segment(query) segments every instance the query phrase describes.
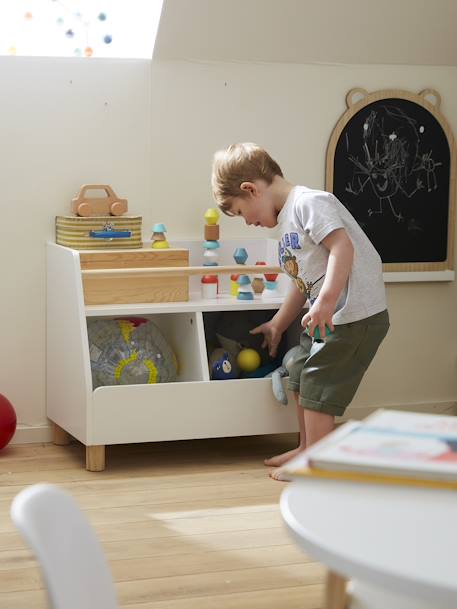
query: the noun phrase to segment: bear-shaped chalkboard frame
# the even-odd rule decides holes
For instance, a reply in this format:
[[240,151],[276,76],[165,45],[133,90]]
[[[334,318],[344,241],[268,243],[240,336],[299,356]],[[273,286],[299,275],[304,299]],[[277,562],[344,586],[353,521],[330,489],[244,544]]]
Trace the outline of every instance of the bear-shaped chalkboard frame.
[[410,274],[408,280],[428,278],[438,275],[453,279],[453,271],[450,275],[442,272],[454,270],[455,202],[456,192],[456,156],[455,141],[450,126],[440,111],[441,97],[434,89],[425,89],[418,94],[395,89],[378,91],[371,93],[361,88],[353,88],[346,95],[347,109],[337,122],[328,144],[326,164],[326,189],[334,194],[349,210],[375,246],[382,258],[384,273],[400,272]]

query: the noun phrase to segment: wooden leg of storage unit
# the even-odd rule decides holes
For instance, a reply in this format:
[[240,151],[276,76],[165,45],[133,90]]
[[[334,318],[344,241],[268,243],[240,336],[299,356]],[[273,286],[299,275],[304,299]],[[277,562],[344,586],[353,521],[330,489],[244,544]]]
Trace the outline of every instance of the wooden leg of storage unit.
[[348,605],[348,597],[346,589],[347,587],[347,579],[336,573],[328,571],[326,581],[326,590],[325,609],[347,609]]
[[70,435],[63,429],[55,423],[53,423],[53,444],[60,446],[68,445],[70,442]]
[[105,445],[94,445],[92,446],[86,446],[86,468],[88,471],[97,472],[105,470]]

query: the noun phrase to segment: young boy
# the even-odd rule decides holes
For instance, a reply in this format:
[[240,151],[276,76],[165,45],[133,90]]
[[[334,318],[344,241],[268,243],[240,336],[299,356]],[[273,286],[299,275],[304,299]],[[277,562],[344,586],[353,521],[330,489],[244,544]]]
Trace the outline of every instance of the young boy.
[[[292,458],[333,430],[335,416],[344,414],[389,327],[381,260],[374,247],[348,210],[331,193],[293,185],[284,179],[281,169],[265,150],[252,143],[240,143],[215,153],[212,172],[212,187],[217,204],[227,215],[244,217],[246,224],[271,228],[279,226],[279,264],[292,279],[290,290],[279,310],[270,321],[252,330],[254,334],[262,333],[271,355],[275,355],[281,336],[308,302],[309,310],[301,320],[305,329],[300,338],[301,353],[290,371],[288,387],[294,392],[300,435],[299,447],[266,460],[265,464],[275,468],[270,475],[275,478],[281,478],[280,468]],[[312,338],[317,327],[323,340]]]

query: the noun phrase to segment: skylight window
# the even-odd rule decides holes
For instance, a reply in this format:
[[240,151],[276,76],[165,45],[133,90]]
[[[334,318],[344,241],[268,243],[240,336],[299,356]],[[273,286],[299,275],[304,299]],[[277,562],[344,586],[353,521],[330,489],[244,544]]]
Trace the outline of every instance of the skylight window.
[[0,55],[72,57],[91,58],[151,58],[159,24],[163,0],[0,0]]

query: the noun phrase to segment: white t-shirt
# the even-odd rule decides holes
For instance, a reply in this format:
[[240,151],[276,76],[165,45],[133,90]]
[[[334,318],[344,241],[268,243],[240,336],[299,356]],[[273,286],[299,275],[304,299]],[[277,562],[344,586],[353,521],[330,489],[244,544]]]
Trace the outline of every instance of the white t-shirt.
[[334,324],[351,323],[368,317],[386,309],[385,289],[383,280],[381,259],[371,242],[350,213],[334,195],[330,193],[301,186],[294,186],[278,216],[278,227],[280,232],[279,251],[279,264],[295,282],[298,288],[308,296],[311,305],[318,296],[323,283],[327,267],[329,253],[321,241],[335,229],[344,228],[354,247],[354,256],[352,268],[345,288],[338,301],[333,319]]

